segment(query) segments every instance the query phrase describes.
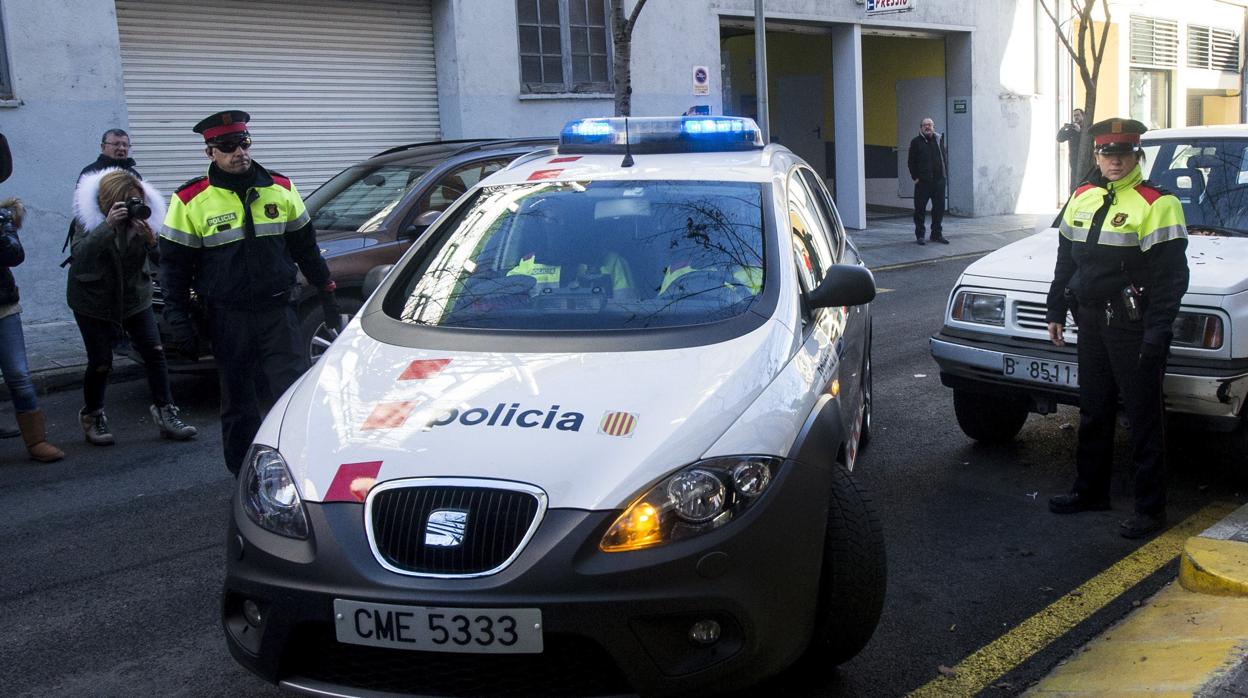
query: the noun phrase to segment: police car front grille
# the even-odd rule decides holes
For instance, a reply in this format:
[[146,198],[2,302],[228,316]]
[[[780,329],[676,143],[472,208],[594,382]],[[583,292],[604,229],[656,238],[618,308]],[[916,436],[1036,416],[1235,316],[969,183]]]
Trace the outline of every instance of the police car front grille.
[[[532,529],[536,527],[542,506],[537,496],[531,492],[499,488],[427,485],[397,487],[377,492],[371,504],[371,534],[375,549],[385,563],[396,571],[417,575],[469,576],[492,573],[502,568],[516,555]],[[457,519],[459,514],[464,518],[462,525]]]

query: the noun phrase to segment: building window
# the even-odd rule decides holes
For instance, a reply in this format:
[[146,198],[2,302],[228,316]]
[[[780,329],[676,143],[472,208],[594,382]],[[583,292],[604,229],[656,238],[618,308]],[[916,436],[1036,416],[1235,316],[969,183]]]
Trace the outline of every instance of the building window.
[[1240,37],[1235,31],[1195,25],[1188,25],[1187,67],[1217,70],[1227,72],[1238,72],[1240,60]]
[[1142,122],[1151,129],[1170,127],[1170,71],[1144,69],[1132,67],[1130,71],[1130,117]]
[[13,99],[14,94],[9,65],[7,43],[2,17],[0,17],[0,99],[8,100]]
[[1130,20],[1130,64],[1162,67],[1176,67],[1178,62],[1178,26],[1176,21],[1131,15]]
[[607,0],[516,0],[522,91],[529,93],[591,92],[611,92],[611,58]]

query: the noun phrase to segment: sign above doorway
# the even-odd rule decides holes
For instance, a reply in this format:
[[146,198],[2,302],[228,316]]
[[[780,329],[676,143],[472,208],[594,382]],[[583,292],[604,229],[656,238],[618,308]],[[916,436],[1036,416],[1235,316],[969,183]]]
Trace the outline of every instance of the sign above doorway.
[[865,14],[871,16],[884,14],[904,12],[914,10],[918,0],[865,0]]

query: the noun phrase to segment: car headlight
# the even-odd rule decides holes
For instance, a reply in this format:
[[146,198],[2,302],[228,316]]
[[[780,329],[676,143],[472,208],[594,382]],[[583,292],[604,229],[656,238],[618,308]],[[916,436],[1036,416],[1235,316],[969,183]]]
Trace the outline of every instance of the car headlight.
[[653,486],[621,513],[600,541],[600,549],[605,552],[621,552],[651,547],[694,536],[717,528],[736,518],[753,505],[772,483],[782,459],[768,456],[738,456],[708,459],[683,468]]
[[249,519],[262,528],[282,536],[301,539],[308,538],[308,523],[303,504],[285,461],[277,449],[257,444],[252,446],[245,461],[244,489],[242,505]]
[[955,297],[951,309],[952,318],[959,321],[1000,326],[1004,326],[1005,314],[1005,295],[964,291],[959,291]]
[[1179,312],[1172,326],[1173,335],[1172,344],[1176,346],[1206,349],[1218,349],[1222,347],[1224,337],[1222,320],[1219,316],[1211,314],[1194,312]]

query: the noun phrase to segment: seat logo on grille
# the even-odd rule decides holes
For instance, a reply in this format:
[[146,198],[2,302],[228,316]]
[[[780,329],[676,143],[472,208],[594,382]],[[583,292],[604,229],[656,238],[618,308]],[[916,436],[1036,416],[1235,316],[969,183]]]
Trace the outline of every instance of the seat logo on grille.
[[426,526],[424,540],[425,545],[433,547],[457,547],[463,544],[468,520],[468,511],[458,509],[439,509],[432,511],[429,515]]

